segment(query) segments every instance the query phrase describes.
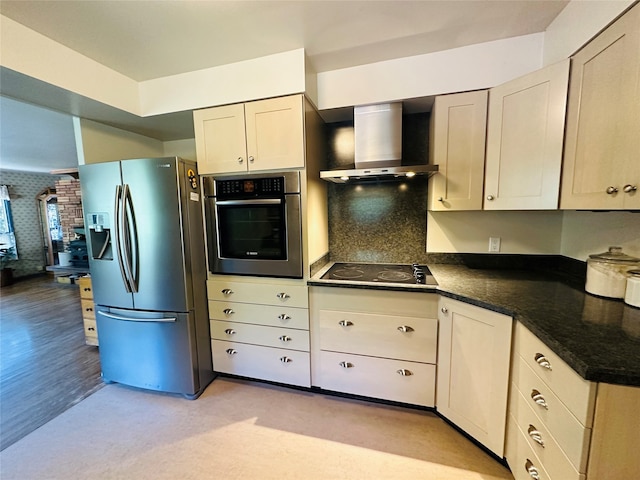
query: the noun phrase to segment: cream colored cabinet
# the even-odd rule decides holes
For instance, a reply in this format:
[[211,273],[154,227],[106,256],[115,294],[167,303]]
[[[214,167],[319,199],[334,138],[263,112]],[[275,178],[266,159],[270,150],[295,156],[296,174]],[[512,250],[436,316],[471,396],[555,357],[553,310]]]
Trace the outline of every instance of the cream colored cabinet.
[[93,299],[92,284],[90,276],[85,276],[78,279],[78,283],[80,291],[81,302],[83,322],[85,334],[85,343],[88,345],[99,346],[94,303]]
[[484,90],[448,95],[436,96],[430,122],[429,163],[439,167],[438,173],[430,177],[429,186],[428,209],[434,211],[482,210],[483,196],[487,108],[488,92]]
[[504,450],[510,362],[512,322],[511,317],[445,297],[440,297],[438,317],[440,325],[438,340],[437,410],[444,416],[496,454],[502,458]]
[[567,209],[640,209],[640,83],[640,5],[636,5],[572,57],[571,78],[569,89],[562,191],[560,208]]
[[490,89],[489,96],[484,198],[484,210],[523,210],[558,209],[558,204],[569,68],[569,59],[549,66]]
[[198,168],[200,174],[218,174],[277,169],[305,168],[304,113],[303,96],[302,94],[198,110],[193,111]]
[[424,406],[434,406],[437,344],[437,296],[429,293],[421,293],[323,287],[310,287],[310,305],[312,344],[312,384],[327,390]]
[[254,281],[237,279],[231,280],[215,278],[207,282],[213,365],[215,371],[229,374],[305,387],[310,387],[310,351],[308,297],[306,285],[292,282]]

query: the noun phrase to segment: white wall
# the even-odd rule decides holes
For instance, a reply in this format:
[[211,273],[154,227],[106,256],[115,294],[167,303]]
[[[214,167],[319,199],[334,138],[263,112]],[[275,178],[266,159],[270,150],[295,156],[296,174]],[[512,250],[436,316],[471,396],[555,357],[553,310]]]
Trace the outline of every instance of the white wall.
[[164,142],[164,156],[177,156],[189,160],[196,161],[196,150],[195,139],[187,139],[183,140],[170,141]]

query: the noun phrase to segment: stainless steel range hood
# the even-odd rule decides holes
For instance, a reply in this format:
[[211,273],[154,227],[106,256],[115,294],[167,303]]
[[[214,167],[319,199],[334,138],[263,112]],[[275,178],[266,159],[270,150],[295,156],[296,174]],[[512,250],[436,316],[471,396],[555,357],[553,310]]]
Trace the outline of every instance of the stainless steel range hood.
[[337,170],[321,171],[320,174],[321,179],[336,183],[342,183],[372,181],[395,181],[416,176],[430,176],[438,172],[438,165],[415,165],[413,166],[397,166],[381,167],[358,169],[357,168],[342,170]]

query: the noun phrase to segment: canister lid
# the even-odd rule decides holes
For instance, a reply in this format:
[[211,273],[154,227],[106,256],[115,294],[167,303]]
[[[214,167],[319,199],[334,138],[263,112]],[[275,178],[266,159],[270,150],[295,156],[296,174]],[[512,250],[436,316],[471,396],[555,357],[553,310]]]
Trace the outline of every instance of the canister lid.
[[596,254],[589,255],[589,258],[599,261],[611,263],[632,264],[640,262],[640,258],[632,257],[622,252],[622,247],[610,246],[607,252]]

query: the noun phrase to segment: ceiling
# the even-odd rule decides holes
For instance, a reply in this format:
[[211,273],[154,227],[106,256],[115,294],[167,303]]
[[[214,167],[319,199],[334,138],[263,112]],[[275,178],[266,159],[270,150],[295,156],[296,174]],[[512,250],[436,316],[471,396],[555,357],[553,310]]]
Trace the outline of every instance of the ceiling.
[[[59,1],[0,0],[0,14],[139,82],[302,48],[318,72],[427,53],[543,31],[567,4],[569,0],[391,0],[341,1],[323,0],[279,1],[201,0]],[[47,85],[34,85],[32,98],[20,98],[21,102],[0,98],[0,168],[20,170],[47,171],[77,165],[70,117],[50,110],[68,111],[63,104],[48,102]],[[190,112],[142,119],[85,98],[87,117],[164,140],[193,137]],[[11,82],[36,82],[3,69],[2,96],[11,96]]]

